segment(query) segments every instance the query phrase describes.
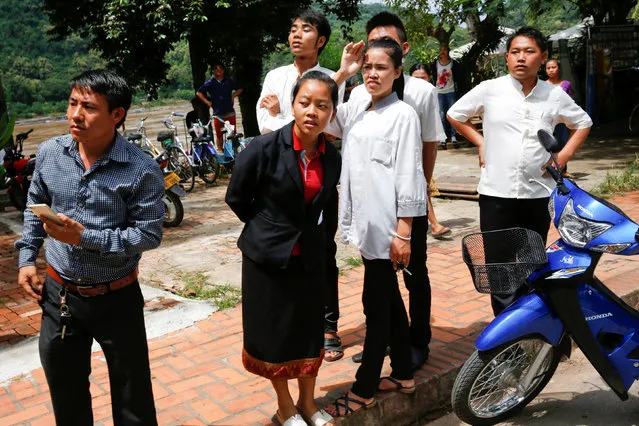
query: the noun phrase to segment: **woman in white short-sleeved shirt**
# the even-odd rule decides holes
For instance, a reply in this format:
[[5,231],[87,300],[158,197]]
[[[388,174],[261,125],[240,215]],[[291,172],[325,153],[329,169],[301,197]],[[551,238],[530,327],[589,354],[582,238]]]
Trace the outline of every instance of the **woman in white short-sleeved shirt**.
[[[339,226],[342,239],[357,245],[362,256],[365,268],[363,300],[367,329],[362,363],[357,372],[355,382],[350,392],[340,398],[326,409],[335,416],[343,416],[375,404],[374,394],[379,391],[399,391],[410,394],[415,388],[412,369],[408,319],[399,289],[396,272],[400,264],[409,267],[411,226],[413,217],[426,216],[426,185],[422,164],[422,147],[419,119],[413,108],[401,101],[393,90],[393,81],[401,75],[402,49],[393,41],[383,40],[370,45],[365,57],[362,72],[366,87],[372,98],[372,102],[350,102],[340,105],[336,119],[325,131],[342,137],[343,167],[341,177]],[[391,347],[391,376],[379,379],[387,346]]]

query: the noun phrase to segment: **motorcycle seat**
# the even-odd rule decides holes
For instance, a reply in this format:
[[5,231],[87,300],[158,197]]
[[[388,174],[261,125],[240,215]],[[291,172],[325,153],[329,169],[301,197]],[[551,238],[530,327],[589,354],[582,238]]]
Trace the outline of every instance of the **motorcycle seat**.
[[192,143],[196,144],[205,143],[211,142],[213,140],[208,136],[202,136],[200,137],[196,137],[192,139]]
[[168,132],[162,132],[158,134],[157,139],[160,142],[166,141],[167,140],[172,139],[173,135],[172,133]]

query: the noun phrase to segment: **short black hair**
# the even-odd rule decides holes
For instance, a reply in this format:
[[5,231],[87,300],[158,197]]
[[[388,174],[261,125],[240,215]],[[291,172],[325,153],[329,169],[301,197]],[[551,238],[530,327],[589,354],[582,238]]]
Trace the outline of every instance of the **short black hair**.
[[331,29],[330,24],[326,17],[320,12],[316,10],[312,9],[305,9],[299,11],[293,21],[298,19],[304,22],[308,23],[312,25],[317,29],[318,33],[318,38],[324,36],[325,38],[325,42],[323,46],[318,49],[318,56],[327,45],[329,41],[331,34]]
[[292,101],[294,101],[300,89],[304,83],[309,80],[313,80],[320,81],[326,83],[329,87],[331,93],[331,97],[333,105],[333,108],[337,108],[338,100],[338,87],[336,83],[333,79],[323,72],[314,70],[304,73],[297,81],[293,89],[292,94]]
[[111,71],[101,69],[97,70],[88,70],[70,80],[70,88],[85,91],[89,90],[105,97],[110,112],[117,108],[122,107],[125,112],[121,121],[117,123],[116,128],[120,127],[126,119],[128,109],[130,108],[132,100],[132,91],[129,85],[125,79],[119,75]]
[[406,31],[402,21],[398,16],[392,13],[388,12],[381,12],[373,16],[366,24],[365,28],[367,36],[371,32],[378,27],[391,26],[395,27],[399,38],[400,38],[401,43],[405,43],[407,40]]
[[514,33],[508,37],[506,45],[506,51],[509,52],[511,44],[514,39],[519,36],[524,36],[534,40],[540,49],[542,53],[547,51],[547,40],[541,31],[533,27],[525,26],[520,28]]
[[399,44],[395,40],[390,40],[382,39],[375,42],[368,46],[367,52],[373,49],[384,49],[391,59],[395,68],[396,69],[402,65],[403,52]]
[[220,61],[215,61],[217,62],[214,62],[211,68],[211,70],[213,70],[217,67],[219,66],[220,67],[224,70],[226,70],[226,68],[224,64]]
[[430,75],[430,71],[428,66],[422,62],[419,62],[414,64],[410,67],[409,74],[410,75],[412,76],[413,73],[418,70],[422,70],[426,72],[426,73]]

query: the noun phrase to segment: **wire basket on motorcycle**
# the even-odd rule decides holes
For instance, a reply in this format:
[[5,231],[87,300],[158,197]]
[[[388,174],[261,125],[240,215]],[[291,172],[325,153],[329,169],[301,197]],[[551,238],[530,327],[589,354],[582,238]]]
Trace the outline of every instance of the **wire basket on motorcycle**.
[[511,228],[502,230],[491,231],[469,234],[462,239],[462,249],[463,259],[469,268],[476,290],[481,293],[504,294],[510,294],[514,292],[526,283],[526,278],[534,271],[547,263],[547,258],[542,237],[534,231],[522,228]]

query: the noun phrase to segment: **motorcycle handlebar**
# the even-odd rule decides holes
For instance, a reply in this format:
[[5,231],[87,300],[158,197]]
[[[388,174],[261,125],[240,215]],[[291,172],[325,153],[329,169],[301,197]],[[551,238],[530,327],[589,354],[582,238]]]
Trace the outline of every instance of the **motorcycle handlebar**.
[[32,132],[33,132],[34,129],[31,129],[26,132],[21,133],[15,136],[18,141],[27,139],[29,134]]

